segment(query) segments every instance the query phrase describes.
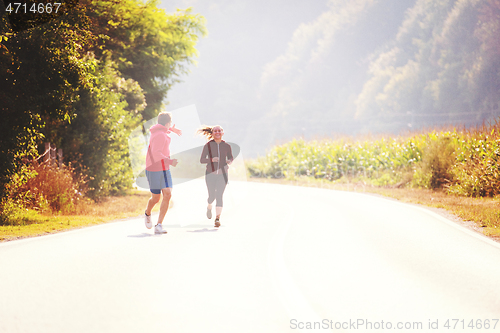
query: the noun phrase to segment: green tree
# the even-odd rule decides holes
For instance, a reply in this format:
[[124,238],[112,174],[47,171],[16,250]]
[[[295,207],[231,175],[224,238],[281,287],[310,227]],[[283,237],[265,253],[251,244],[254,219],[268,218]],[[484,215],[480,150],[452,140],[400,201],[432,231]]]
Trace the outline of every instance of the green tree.
[[41,26],[22,31],[16,34],[6,33],[0,36],[0,102],[0,109],[2,113],[2,120],[0,124],[0,196],[4,195],[4,184],[8,181],[9,177],[16,169],[16,159],[36,155],[36,144],[40,142],[45,124],[56,121],[69,121],[75,116],[71,106],[79,98],[78,93],[79,89],[89,84],[88,68],[93,66],[92,61],[85,60],[81,45],[91,45],[96,41],[87,29],[88,21],[82,8],[77,8],[66,15]]
[[[73,161],[73,165],[77,170],[90,176],[88,195],[94,198],[104,195],[115,194],[131,186],[133,176],[128,155],[128,136],[132,128],[137,127],[141,119],[135,112],[130,112],[126,97],[140,88],[136,81],[122,79],[113,67],[113,62],[108,59],[99,62],[92,73],[94,76],[92,89],[85,89],[80,91],[80,99],[73,105],[77,117],[70,123],[61,123],[55,128],[53,142],[58,142],[58,146],[63,147],[68,160]],[[141,111],[140,106],[134,111]]]
[[45,24],[33,27],[28,25],[15,35],[9,28],[4,16],[0,22],[0,28],[4,29],[0,39],[0,70],[3,78],[0,82],[0,107],[4,120],[0,125],[0,185],[5,184],[16,170],[16,162],[26,156],[37,156],[36,146],[44,139],[64,148],[66,160],[71,161],[82,172],[86,172],[91,180],[92,193],[94,197],[119,191],[131,185],[132,179],[130,165],[127,156],[127,137],[131,129],[141,121],[156,116],[169,89],[187,69],[196,54],[195,46],[199,35],[205,35],[204,19],[188,10],[169,15],[156,7],[157,1],[142,2],[137,0],[113,1],[82,0],[66,14]]
[[479,21],[474,35],[478,38],[480,45],[477,56],[470,71],[473,81],[471,85],[471,89],[476,97],[476,104],[480,104],[485,109],[498,112],[500,105],[500,9],[500,0],[487,0],[482,2],[479,11]]
[[170,15],[156,8],[156,0],[144,4],[138,1],[123,1],[82,1],[92,24],[91,29],[94,36],[99,36],[98,43],[90,45],[86,50],[93,54],[98,64],[91,90],[81,90],[79,101],[74,105],[75,119],[69,124],[63,124],[51,136],[61,144],[76,167],[91,176],[89,194],[95,197],[115,193],[131,186],[133,179],[128,153],[128,136],[141,120],[148,119],[156,116],[171,84],[178,81],[178,76],[185,73],[196,52],[194,47],[200,33],[204,34],[203,17],[191,14],[189,10]]
[[96,29],[94,33],[105,36],[103,43],[91,49],[99,60],[106,52],[116,64],[119,72],[127,79],[132,79],[138,82],[144,92],[146,100],[146,108],[141,112],[145,120],[155,117],[162,107],[162,103],[172,85],[179,81],[180,76],[188,73],[188,66],[194,63],[194,57],[198,55],[195,46],[200,36],[206,35],[205,20],[201,15],[193,14],[191,9],[179,10],[173,14],[167,14],[164,10],[157,8],[158,0],[142,3],[136,0],[125,0],[117,1],[113,0],[95,1],[87,0],[89,9],[87,14],[92,20]]
[[479,1],[473,0],[444,0],[428,1],[420,0],[408,13],[406,19],[401,26],[395,41],[388,51],[381,52],[371,66],[370,77],[357,100],[357,115],[362,116],[411,114],[417,126],[460,121],[467,125],[487,118],[493,109],[498,110],[500,87],[500,77],[499,73],[500,59],[498,36],[500,32],[500,0]]

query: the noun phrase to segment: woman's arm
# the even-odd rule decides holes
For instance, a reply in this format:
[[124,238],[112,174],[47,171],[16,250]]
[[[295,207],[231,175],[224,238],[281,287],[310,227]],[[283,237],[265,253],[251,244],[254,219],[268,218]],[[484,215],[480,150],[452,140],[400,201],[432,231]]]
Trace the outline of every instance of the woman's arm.
[[207,143],[203,148],[203,150],[200,159],[200,163],[205,164],[210,162],[210,160],[208,156],[209,155],[208,146],[209,143]]

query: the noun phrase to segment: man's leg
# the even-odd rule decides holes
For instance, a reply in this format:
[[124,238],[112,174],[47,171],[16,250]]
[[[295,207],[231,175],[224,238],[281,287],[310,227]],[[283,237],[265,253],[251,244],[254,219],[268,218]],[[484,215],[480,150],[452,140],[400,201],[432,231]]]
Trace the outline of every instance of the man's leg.
[[149,216],[150,214],[151,216],[151,212],[155,205],[159,202],[161,195],[162,194],[157,194],[151,193],[151,196],[149,200],[148,201],[147,207],[145,211],[145,214]]
[[162,191],[163,197],[160,207],[160,211],[158,219],[158,224],[162,224],[162,223],[167,212],[169,207],[169,202],[171,198],[172,188],[164,188],[160,191]]

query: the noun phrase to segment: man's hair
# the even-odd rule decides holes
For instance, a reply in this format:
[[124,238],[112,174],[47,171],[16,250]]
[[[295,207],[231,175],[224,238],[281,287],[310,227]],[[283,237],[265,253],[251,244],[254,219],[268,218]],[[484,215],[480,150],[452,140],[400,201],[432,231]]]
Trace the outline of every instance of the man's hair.
[[158,124],[160,124],[164,126],[170,122],[171,122],[171,113],[167,112],[161,112],[158,116]]

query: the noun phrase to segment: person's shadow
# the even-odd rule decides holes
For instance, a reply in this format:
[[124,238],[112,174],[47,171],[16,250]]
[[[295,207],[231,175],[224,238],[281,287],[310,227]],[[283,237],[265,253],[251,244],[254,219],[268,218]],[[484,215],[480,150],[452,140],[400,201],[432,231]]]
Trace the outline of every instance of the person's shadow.
[[126,237],[137,238],[143,238],[148,237],[161,236],[161,234],[149,233],[141,233],[143,234],[133,235],[129,235]]
[[195,233],[204,232],[217,232],[219,228],[213,229],[203,228],[205,229],[192,230],[188,230],[188,232],[197,232]]
[[[179,225],[164,225],[164,227],[168,232],[168,229],[175,228],[202,228],[204,229],[191,230],[187,230],[187,232],[195,233],[208,232],[217,232],[219,228],[208,228],[206,224],[199,224],[197,225],[188,225],[184,227],[183,227]],[[154,231],[150,233],[145,232],[140,234],[134,235],[129,235],[126,237],[135,238],[144,238],[148,237],[161,236],[161,234],[155,234]]]

